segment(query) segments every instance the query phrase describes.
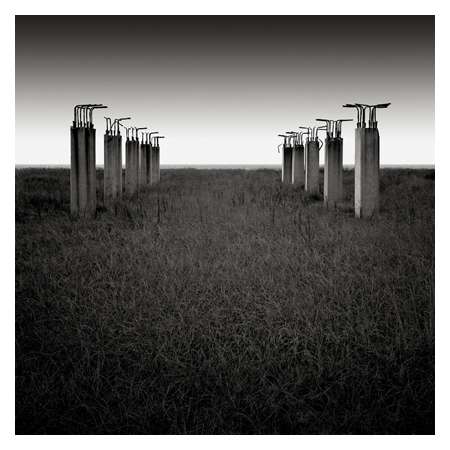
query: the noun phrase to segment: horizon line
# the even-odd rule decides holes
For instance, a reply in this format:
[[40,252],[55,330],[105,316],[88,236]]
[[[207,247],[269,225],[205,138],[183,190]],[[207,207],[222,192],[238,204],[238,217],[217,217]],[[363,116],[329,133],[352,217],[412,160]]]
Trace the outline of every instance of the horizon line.
[[[216,163],[186,164],[183,163],[179,164],[161,164],[161,169],[166,168],[166,169],[175,168],[218,168],[222,167],[227,168],[247,168],[251,167],[258,168],[281,168],[281,164],[250,163],[246,164],[244,163],[238,164]],[[403,163],[405,164],[400,163],[396,164],[380,164],[380,168],[431,168],[435,169],[435,164]],[[15,169],[34,168],[70,168],[70,164],[15,164]],[[343,168],[354,168],[355,164],[344,164]],[[98,164],[95,168],[104,168],[104,164]],[[324,168],[323,163],[319,167]],[[124,164],[123,168],[125,168]]]

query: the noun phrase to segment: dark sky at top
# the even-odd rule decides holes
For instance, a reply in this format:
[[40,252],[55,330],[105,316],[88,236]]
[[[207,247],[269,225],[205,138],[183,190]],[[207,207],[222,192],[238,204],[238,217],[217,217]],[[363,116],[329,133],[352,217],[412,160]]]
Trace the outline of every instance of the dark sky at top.
[[[341,108],[343,103],[359,101],[365,103],[392,101],[392,108],[380,112],[378,118],[382,142],[381,162],[385,164],[402,163],[434,163],[434,16],[410,16],[237,16],[106,16],[17,16],[16,21],[16,162],[20,164],[69,163],[69,133],[73,105],[79,103],[104,103],[110,107],[107,116],[133,116],[131,124],[159,130],[167,136],[162,153],[162,163],[278,163],[280,158],[276,151],[278,133],[313,123],[317,117],[334,118],[354,117],[354,111]],[[344,163],[354,163],[354,125],[345,124],[344,129]],[[97,163],[103,163],[102,135],[105,123],[102,112],[96,112],[97,144]]]

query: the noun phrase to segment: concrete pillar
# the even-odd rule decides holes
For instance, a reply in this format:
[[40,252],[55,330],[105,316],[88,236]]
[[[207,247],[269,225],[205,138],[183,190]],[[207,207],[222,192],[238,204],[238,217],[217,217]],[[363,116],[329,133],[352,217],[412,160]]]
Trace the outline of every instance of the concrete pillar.
[[87,135],[85,127],[78,127],[78,165],[79,169],[78,186],[78,214],[82,216],[86,215],[87,210],[88,196],[88,170],[87,165],[88,165],[87,142]]
[[148,185],[152,184],[152,145],[149,143],[147,143],[145,148],[146,156],[146,184]]
[[122,140],[121,135],[112,135],[108,133],[104,135],[104,203],[107,208],[111,208],[117,200],[122,199],[122,159],[121,144]]
[[306,144],[306,153],[305,184],[305,191],[306,191],[312,194],[319,194],[319,145],[318,141],[314,140],[308,140]]
[[155,161],[156,167],[155,171],[156,183],[159,183],[160,181],[160,149],[159,145],[157,146],[156,146],[154,150],[155,152]]
[[86,104],[82,105],[75,105],[74,112],[73,126],[71,128],[71,172],[70,176],[71,192],[71,214],[86,217],[94,217],[96,212],[97,179],[96,168],[96,131],[93,125],[92,117],[94,109],[102,109],[108,107],[101,104]]
[[134,141],[133,139],[133,154],[132,152],[133,158],[133,178],[135,185],[135,190],[137,194],[139,190],[139,156],[140,158],[139,151],[139,142],[136,138]]
[[283,145],[282,164],[282,182],[286,184],[291,184],[292,182],[292,162],[293,150],[292,146]]
[[379,133],[377,128],[356,128],[355,133],[355,215],[359,218],[369,218],[378,212],[379,208],[379,156],[380,152]]
[[342,201],[343,193],[343,140],[339,137],[327,137],[325,141],[325,156],[324,179],[324,202],[327,207],[334,208],[336,204]]
[[138,190],[139,168],[139,161],[138,142],[134,139],[127,139],[126,144],[126,158],[125,181],[125,191],[128,196],[132,196],[137,194]]
[[138,142],[139,150],[139,187],[142,188],[146,186],[147,184],[147,144],[143,141],[139,144]]
[[152,145],[151,148],[151,184],[156,184],[158,179],[157,175],[158,165],[157,157],[157,153],[156,151],[157,147]]
[[114,151],[115,157],[114,172],[115,170],[114,180],[116,188],[116,197],[119,201],[122,197],[122,137],[119,133],[118,135],[114,136]]
[[86,215],[91,217],[95,216],[96,206],[97,177],[96,176],[96,131],[92,126],[86,128],[86,132],[87,170],[87,187],[88,191],[87,196],[87,206]]
[[304,186],[305,182],[305,175],[304,152],[304,145],[295,145],[293,153],[293,158],[292,183],[296,185]]
[[83,217],[94,217],[96,209],[96,179],[95,156],[95,129],[82,126],[83,127],[71,127],[71,172],[70,176],[71,192],[71,214]]
[[70,210],[72,215],[77,215],[79,210],[79,175],[80,171],[79,162],[79,146],[78,141],[79,135],[79,131],[78,127],[73,126],[70,128],[71,146],[71,154],[70,177]]
[[116,198],[116,186],[114,182],[115,168],[116,161],[115,150],[115,142],[114,137],[108,133],[104,134],[104,205],[108,208],[112,206]]

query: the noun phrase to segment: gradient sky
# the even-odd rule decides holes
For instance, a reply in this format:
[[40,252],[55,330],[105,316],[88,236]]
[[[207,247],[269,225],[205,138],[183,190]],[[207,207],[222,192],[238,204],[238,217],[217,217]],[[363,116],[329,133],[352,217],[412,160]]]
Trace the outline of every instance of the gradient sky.
[[[381,142],[381,164],[434,164],[434,16],[429,16],[147,16],[16,16],[16,164],[68,164],[70,160],[69,130],[73,114],[73,105],[81,103],[103,103],[110,108],[93,114],[97,133],[97,164],[103,164],[104,115],[133,117],[130,125],[147,126],[168,136],[162,143],[161,164],[277,164],[281,160],[275,146],[280,142],[277,133],[316,123],[315,118],[355,118],[355,112],[341,107],[346,102],[376,103],[390,101],[392,106],[378,113]],[[344,124],[344,164],[354,164],[354,124]]]

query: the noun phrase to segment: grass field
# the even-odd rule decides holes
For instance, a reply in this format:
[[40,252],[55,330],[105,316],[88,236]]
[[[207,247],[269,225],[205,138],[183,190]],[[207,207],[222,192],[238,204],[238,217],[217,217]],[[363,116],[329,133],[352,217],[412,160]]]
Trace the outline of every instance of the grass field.
[[276,170],[165,170],[160,185],[147,190],[137,199],[120,204],[115,216],[102,208],[102,172],[98,172],[99,204],[96,220],[73,220],[69,214],[69,171],[62,169],[16,170],[16,432],[20,434],[41,433],[135,433],[156,434],[179,433],[287,433],[291,434],[342,433],[434,433],[434,170],[383,170],[381,182],[381,214],[371,221],[353,218],[353,171],[345,171],[345,202],[337,211],[326,211],[319,199],[306,196],[299,188],[282,186]]

